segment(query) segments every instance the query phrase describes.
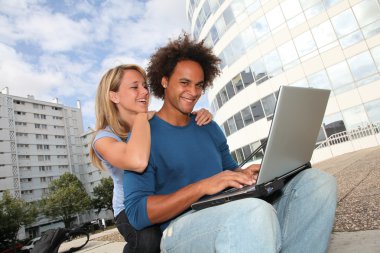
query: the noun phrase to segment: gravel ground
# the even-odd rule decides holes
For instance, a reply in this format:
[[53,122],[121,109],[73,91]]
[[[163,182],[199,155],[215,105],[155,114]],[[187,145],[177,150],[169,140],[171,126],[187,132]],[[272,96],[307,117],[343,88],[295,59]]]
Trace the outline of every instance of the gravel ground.
[[[319,168],[328,172],[336,177],[339,189],[338,194],[338,204],[336,212],[336,220],[334,228],[334,232],[347,232],[369,230],[380,230],[380,147],[375,147],[346,154],[330,159],[314,165],[313,167]],[[107,241],[124,242],[123,237],[117,232],[96,239],[100,241]]]
[[315,165],[315,167],[320,168],[334,175],[337,179],[339,191],[338,196],[338,204],[336,212],[336,220],[334,228],[334,232],[347,232],[369,230],[380,230],[380,147],[376,147],[358,151],[327,160]]

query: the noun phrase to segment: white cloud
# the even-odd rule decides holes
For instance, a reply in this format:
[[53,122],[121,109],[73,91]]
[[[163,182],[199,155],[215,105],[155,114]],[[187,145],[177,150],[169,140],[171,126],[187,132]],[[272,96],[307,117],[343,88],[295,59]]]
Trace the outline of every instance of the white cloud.
[[19,54],[13,49],[3,44],[0,44],[0,55],[2,56],[0,62],[0,82],[1,86],[8,86],[10,89],[10,93],[20,96],[35,95],[41,99],[50,99],[49,93],[52,89],[52,83],[62,84],[63,78],[62,73],[54,72],[40,72],[39,69],[25,62],[20,54]]
[[[185,10],[185,1],[161,0],[152,0],[148,1],[132,0],[89,1],[81,0],[48,1],[43,0],[0,0],[0,87],[9,86],[11,95],[24,96],[29,94],[33,95],[38,99],[49,101],[54,97],[58,97],[60,102],[73,107],[77,99],[81,99],[83,117],[85,122],[84,126],[93,125],[94,120],[94,99],[97,86],[101,77],[108,69],[120,64],[129,63],[136,63],[145,68],[149,57],[157,47],[164,45],[171,38],[176,37],[184,30],[189,30]],[[152,98],[150,108],[155,111],[161,107],[162,101]]]

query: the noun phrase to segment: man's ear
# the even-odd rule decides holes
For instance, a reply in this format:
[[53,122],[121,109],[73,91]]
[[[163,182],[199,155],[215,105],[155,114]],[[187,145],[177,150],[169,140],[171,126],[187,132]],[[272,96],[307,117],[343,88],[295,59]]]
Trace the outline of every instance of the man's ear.
[[168,82],[168,78],[164,76],[163,76],[161,80],[161,84],[165,90],[166,87],[167,89]]
[[119,97],[117,92],[110,91],[109,94],[109,98],[113,103],[118,104],[120,102]]

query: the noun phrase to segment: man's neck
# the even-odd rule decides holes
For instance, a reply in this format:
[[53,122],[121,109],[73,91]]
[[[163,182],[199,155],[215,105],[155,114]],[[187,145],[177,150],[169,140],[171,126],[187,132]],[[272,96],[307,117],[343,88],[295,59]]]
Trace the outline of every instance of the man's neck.
[[170,108],[166,106],[165,107],[165,103],[162,108],[157,112],[157,116],[158,116],[163,120],[167,122],[172,125],[177,126],[186,126],[189,122],[190,118],[188,114],[185,114],[181,112],[174,108]]

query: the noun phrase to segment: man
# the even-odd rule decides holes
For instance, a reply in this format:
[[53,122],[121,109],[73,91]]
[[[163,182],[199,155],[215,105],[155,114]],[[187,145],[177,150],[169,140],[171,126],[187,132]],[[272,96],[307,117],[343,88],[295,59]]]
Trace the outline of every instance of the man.
[[140,174],[126,171],[124,177],[124,188],[126,212],[131,223],[137,230],[155,224],[160,224],[163,231],[161,246],[162,252],[326,252],[334,218],[336,203],[336,183],[334,177],[315,169],[304,170],[288,182],[282,190],[268,202],[253,197],[228,203],[194,212],[189,210],[191,204],[203,196],[215,194],[228,187],[238,188],[255,183],[259,166],[254,165],[242,170],[231,157],[225,136],[215,122],[201,127],[197,126],[190,114],[201,95],[219,73],[219,60],[203,42],[198,43],[185,34],[157,51],[152,57],[148,67],[148,78],[150,87],[154,95],[164,99],[164,104],[151,121],[151,154],[148,167],[144,173]]

